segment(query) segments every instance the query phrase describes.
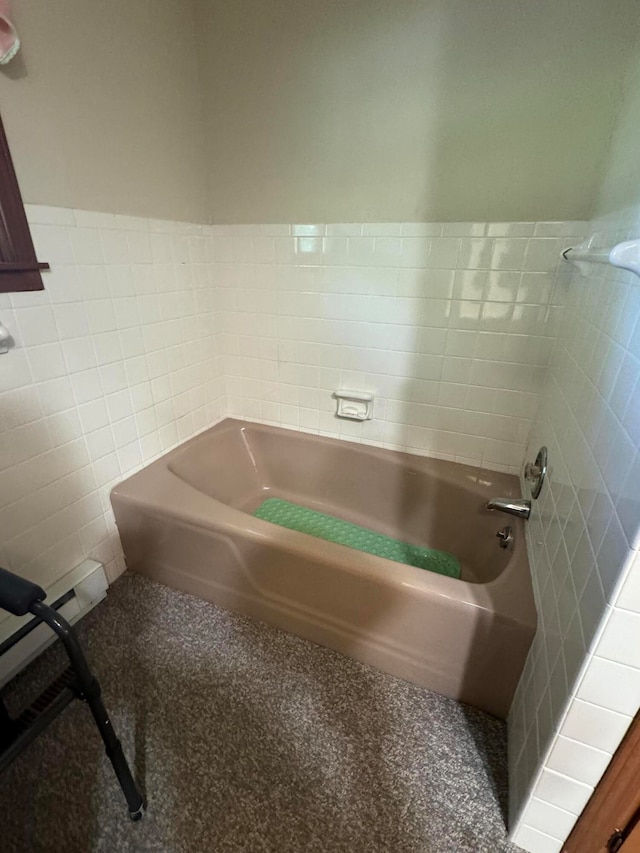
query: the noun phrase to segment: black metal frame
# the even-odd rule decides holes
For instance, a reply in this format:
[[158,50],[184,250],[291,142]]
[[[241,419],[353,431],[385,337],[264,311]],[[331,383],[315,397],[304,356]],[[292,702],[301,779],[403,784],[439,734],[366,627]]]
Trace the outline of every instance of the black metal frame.
[[[15,720],[11,718],[0,696],[0,774],[76,697],[86,702],[91,711],[105,746],[106,751],[126,800],[131,820],[140,820],[147,805],[135,782],[102,700],[100,685],[92,673],[71,625],[54,607],[65,603],[60,599],[52,607],[44,603],[45,592],[38,587],[0,568],[0,606],[20,616],[29,611],[36,617],[2,645],[2,651],[15,644],[41,623],[48,625],[62,642],[71,666],[54,680],[34,703]],[[28,597],[17,602],[13,597],[14,590]],[[8,593],[1,587],[4,581],[12,587]]]

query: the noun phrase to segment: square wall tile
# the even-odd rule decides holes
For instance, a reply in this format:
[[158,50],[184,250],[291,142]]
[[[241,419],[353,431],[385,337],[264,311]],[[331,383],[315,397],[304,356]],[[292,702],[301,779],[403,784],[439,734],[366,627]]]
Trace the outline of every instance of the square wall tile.
[[591,747],[560,735],[552,749],[547,764],[548,768],[585,784],[595,786],[599,781],[611,758],[609,753]]
[[613,609],[596,649],[596,654],[600,657],[635,668],[640,670],[640,614],[624,610]]
[[556,839],[529,826],[524,825],[519,827],[512,839],[514,843],[530,853],[561,853],[561,849],[563,845],[563,841]]
[[565,736],[597,748],[612,754],[616,749],[630,725],[632,717],[621,715],[593,704],[576,699],[572,703],[562,727],[562,732]]
[[559,808],[574,815],[579,816],[593,793],[593,788],[590,786],[548,769],[544,769],[532,795],[538,799],[554,805]]

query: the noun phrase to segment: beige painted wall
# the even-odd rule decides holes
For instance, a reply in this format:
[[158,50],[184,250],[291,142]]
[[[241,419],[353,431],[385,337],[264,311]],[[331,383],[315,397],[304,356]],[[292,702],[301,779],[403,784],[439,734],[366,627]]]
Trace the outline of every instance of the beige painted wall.
[[14,0],[14,10],[24,47],[17,60],[0,72],[0,104],[24,196],[28,202],[171,218],[222,222],[560,219],[589,217],[640,18],[638,0],[412,0]]
[[635,61],[625,81],[624,90],[624,97],[603,172],[602,183],[598,197],[595,215],[600,216],[634,206],[640,206],[640,52],[636,52]]
[[599,171],[614,122],[623,78],[640,22],[638,0],[420,0],[198,0],[200,42],[206,109],[210,212],[216,222],[579,219],[591,215]]
[[0,72],[0,105],[25,201],[46,204],[184,220],[199,220],[204,216],[203,159],[201,104],[196,55],[193,0],[13,0],[13,10],[24,48],[15,60]]

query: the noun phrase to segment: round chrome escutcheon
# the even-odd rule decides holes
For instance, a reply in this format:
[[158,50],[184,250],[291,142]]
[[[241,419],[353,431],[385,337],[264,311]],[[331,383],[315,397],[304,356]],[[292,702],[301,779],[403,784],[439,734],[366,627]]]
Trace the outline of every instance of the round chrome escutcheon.
[[547,473],[548,455],[547,447],[543,446],[539,450],[534,463],[526,463],[524,475],[529,484],[530,491],[532,499],[538,499]]

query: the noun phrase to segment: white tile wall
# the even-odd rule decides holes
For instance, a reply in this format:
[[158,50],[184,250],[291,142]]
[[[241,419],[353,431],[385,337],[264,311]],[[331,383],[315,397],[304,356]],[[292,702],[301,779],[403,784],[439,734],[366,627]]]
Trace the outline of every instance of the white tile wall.
[[[4,486],[0,500],[1,563],[46,585],[87,556],[105,561],[111,580],[124,567],[107,495],[112,485],[170,447],[228,414],[514,471],[519,467],[560,316],[555,297],[564,271],[558,272],[559,248],[583,232],[582,223],[412,223],[213,227],[30,205],[28,215],[39,256],[52,264],[44,292],[0,296],[0,318],[16,340],[16,348],[0,360],[0,465]],[[374,421],[361,425],[334,419],[332,391],[344,386],[373,390],[377,396]]]
[[[560,250],[584,233],[585,223],[407,223],[252,226],[216,226],[211,249],[220,308],[228,413],[237,416],[518,473],[560,320],[556,293],[566,285],[567,270],[559,262]],[[362,423],[336,420],[332,392],[339,387],[371,391],[376,395],[374,420]]]
[[[532,853],[558,853],[640,705],[640,493],[638,486],[640,467],[640,279],[613,267],[593,265],[587,277],[575,273],[567,290],[565,313],[539,415],[533,426],[528,454],[532,458],[541,444],[548,444],[551,465],[549,478],[529,524],[529,555],[539,613],[539,627],[513,706],[510,719],[511,809],[514,842]],[[640,207],[593,224],[601,245],[610,246],[640,232]],[[563,813],[549,812],[550,805]]]
[[124,568],[108,495],[112,485],[161,453],[219,419],[224,414],[222,362],[217,350],[211,266],[206,263],[211,236],[204,226],[133,218],[90,212],[26,206],[38,257],[51,263],[43,292],[0,295],[0,319],[15,339],[16,347],[0,358],[0,464],[3,486],[0,495],[0,563],[46,586],[88,556],[104,562],[111,581]]

